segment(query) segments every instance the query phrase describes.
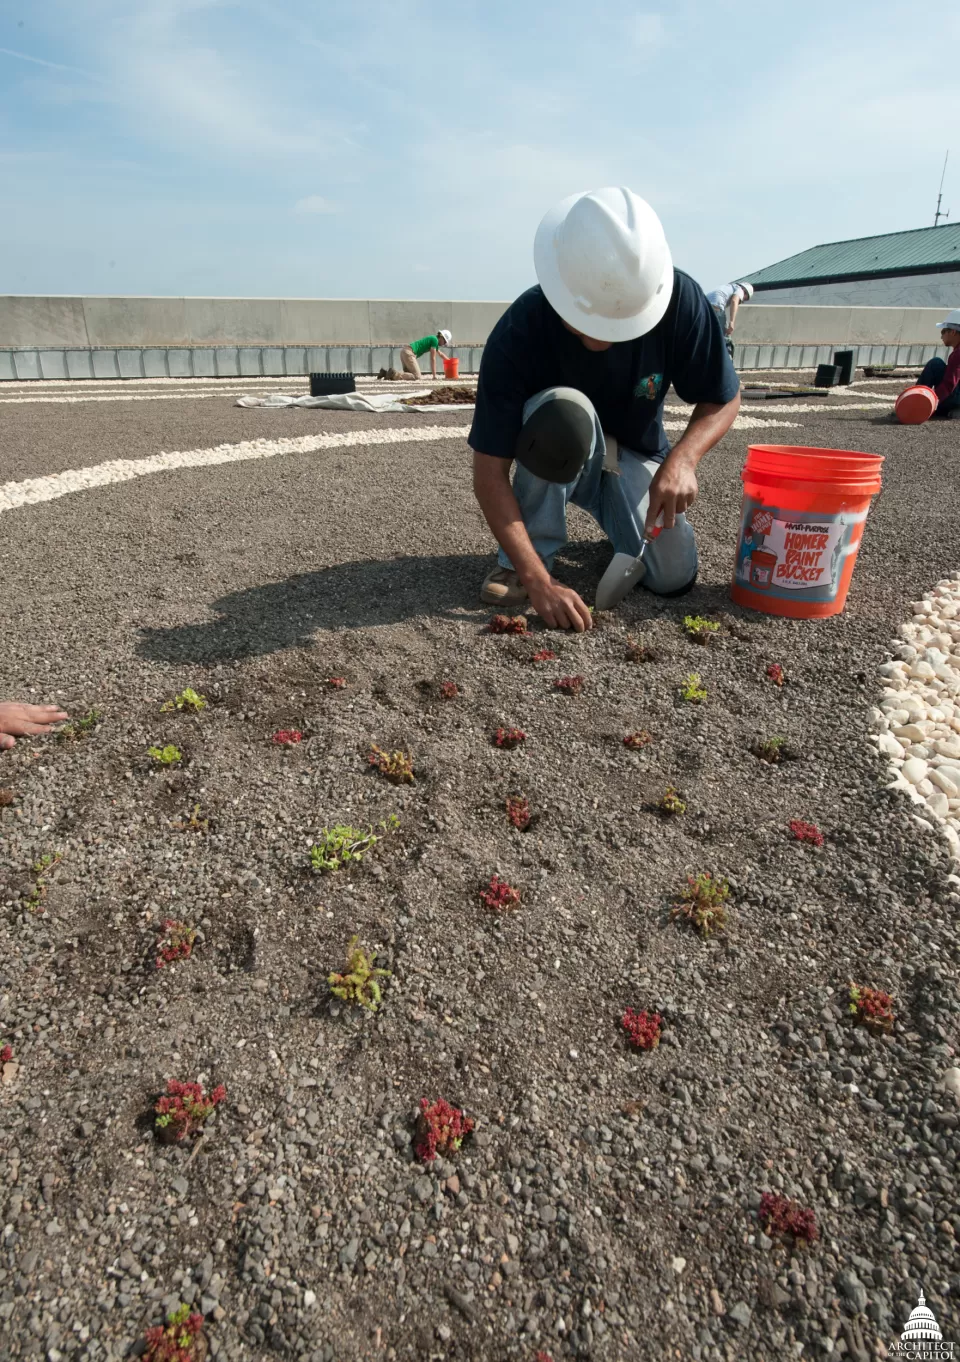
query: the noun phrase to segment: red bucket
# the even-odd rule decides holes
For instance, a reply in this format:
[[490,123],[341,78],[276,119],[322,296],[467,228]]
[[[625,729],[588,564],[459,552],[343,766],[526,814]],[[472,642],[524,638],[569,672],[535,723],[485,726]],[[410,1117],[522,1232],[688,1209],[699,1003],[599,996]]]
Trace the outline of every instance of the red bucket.
[[937,408],[938,400],[933,389],[918,384],[904,390],[898,397],[895,404],[895,415],[901,424],[922,424],[932,417]]
[[443,357],[444,378],[448,380],[454,380],[458,378],[459,370],[459,357]]

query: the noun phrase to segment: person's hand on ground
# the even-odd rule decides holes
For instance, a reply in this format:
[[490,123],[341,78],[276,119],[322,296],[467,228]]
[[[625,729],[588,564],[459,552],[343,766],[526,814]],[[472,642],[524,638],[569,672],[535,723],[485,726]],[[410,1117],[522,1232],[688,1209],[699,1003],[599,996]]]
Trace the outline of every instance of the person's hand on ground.
[[675,451],[664,460],[651,483],[649,491],[649,504],[645,524],[647,533],[654,526],[661,512],[663,516],[663,529],[672,529],[675,525],[676,515],[686,511],[694,502],[698,494],[698,484],[694,462]]
[[49,734],[52,730],[52,726],[69,718],[68,714],[55,704],[35,705],[16,702],[0,702],[0,750],[12,748],[15,744],[15,737]]
[[593,627],[593,621],[589,609],[578,594],[550,577],[547,584],[528,588],[529,599],[537,613],[550,628],[571,628],[577,632],[583,632]]

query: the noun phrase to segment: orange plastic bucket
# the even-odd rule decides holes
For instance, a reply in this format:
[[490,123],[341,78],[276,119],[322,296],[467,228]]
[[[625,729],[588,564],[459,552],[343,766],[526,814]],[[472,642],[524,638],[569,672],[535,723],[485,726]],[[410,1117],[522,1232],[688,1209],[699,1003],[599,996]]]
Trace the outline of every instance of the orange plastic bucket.
[[901,424],[922,424],[932,417],[938,406],[938,399],[933,389],[920,385],[914,385],[904,390],[898,397],[895,404],[895,415]]
[[871,499],[880,489],[882,456],[839,450],[766,445],[750,446],[742,475],[744,491],[739,538],[731,596],[735,603],[767,613],[797,618],[833,616],[843,611]]
[[444,357],[443,361],[444,375],[445,379],[457,379],[459,371],[459,357]]

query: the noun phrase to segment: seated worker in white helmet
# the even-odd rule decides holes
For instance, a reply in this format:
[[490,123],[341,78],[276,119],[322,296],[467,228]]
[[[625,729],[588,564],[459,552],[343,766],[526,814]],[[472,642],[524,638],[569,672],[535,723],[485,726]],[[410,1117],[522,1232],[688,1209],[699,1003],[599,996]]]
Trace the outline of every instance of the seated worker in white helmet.
[[418,380],[423,377],[418,360],[429,351],[432,376],[437,378],[437,367],[436,362],[438,354],[443,358],[442,345],[450,345],[452,341],[452,333],[446,329],[438,329],[436,333],[422,337],[401,349],[401,363],[403,370]]
[[940,356],[930,359],[915,382],[920,385],[932,388],[937,396],[938,404],[934,412],[934,419],[960,420],[960,309],[953,309],[939,325],[943,345],[949,348],[952,353],[945,362]]
[[729,339],[734,334],[737,313],[742,302],[747,302],[753,297],[754,287],[748,282],[744,281],[737,283],[728,283],[707,293],[706,298],[717,315],[727,341],[727,348],[732,359],[734,351],[733,341]]
[[[698,563],[694,532],[683,514],[697,497],[697,463],[727,432],[740,406],[740,386],[704,292],[688,275],[674,269],[660,221],[650,205],[626,188],[606,188],[568,197],[546,214],[537,232],[533,257],[539,284],[521,295],[499,320],[484,347],[470,445],[474,452],[474,492],[500,548],[498,563],[482,583],[481,601],[510,609],[528,599],[549,627],[591,629],[591,612],[578,594],[552,577],[553,558],[566,542],[566,505],[571,502],[592,514],[618,552],[638,555],[645,533],[662,518],[663,531],[647,547],[645,587],[660,595],[680,595],[694,585]],[[671,451],[662,424],[663,401],[672,383],[681,399],[695,405],[685,431]]]

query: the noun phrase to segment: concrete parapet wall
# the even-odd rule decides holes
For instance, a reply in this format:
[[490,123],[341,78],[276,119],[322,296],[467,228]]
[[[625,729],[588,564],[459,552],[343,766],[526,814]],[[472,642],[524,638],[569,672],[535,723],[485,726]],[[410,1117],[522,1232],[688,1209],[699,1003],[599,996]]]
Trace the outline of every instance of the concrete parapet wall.
[[299,345],[400,346],[439,327],[449,328],[458,342],[482,345],[508,304],[504,302],[376,300],[119,297],[51,297],[0,295],[0,347],[18,349],[53,348],[243,346]]
[[737,316],[735,339],[740,344],[818,345],[831,344],[838,346],[936,344],[938,334],[936,325],[944,316],[942,308],[755,305],[751,303],[741,307]]
[[[49,297],[0,295],[0,348],[19,349],[178,348],[219,347],[397,347],[440,326],[451,329],[456,344],[482,345],[508,304],[500,302],[380,300],[117,297]],[[751,305],[740,308],[735,341],[742,345],[899,345],[936,343],[936,323],[943,318],[941,308]]]

